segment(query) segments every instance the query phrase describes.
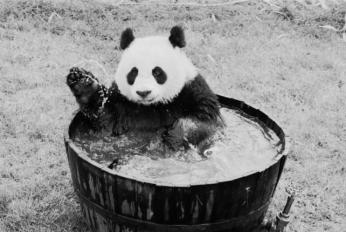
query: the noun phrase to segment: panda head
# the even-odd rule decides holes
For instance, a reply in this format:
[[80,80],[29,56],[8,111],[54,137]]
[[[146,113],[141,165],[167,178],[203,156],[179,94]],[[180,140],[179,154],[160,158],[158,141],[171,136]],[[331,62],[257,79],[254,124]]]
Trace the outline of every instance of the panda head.
[[196,68],[181,49],[185,46],[184,32],[180,27],[176,26],[171,29],[169,36],[154,36],[139,38],[135,38],[131,29],[127,29],[122,33],[120,41],[120,48],[124,50],[116,72],[115,79],[121,94],[131,101],[140,104],[147,105],[161,103],[169,103],[174,97],[178,95],[186,83],[194,79],[197,74]]

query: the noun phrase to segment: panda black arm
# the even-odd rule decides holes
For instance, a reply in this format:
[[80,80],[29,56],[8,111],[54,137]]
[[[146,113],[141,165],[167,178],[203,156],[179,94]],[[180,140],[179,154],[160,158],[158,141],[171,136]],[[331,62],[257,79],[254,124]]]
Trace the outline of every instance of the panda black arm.
[[203,122],[216,122],[220,117],[219,103],[216,95],[212,91],[205,80],[202,76],[198,75],[198,76],[184,87],[179,97],[179,100],[182,104],[182,109],[183,117],[188,117]]
[[219,104],[217,97],[212,91],[202,76],[198,75],[196,78],[185,86],[179,95],[175,100],[175,106],[179,108],[175,111],[180,113],[177,117],[178,120],[163,134],[163,140],[171,149],[176,150],[183,146],[187,148],[189,143],[196,145],[202,150],[205,145],[207,145],[208,138],[215,132],[218,125],[222,125],[222,120],[220,115]]

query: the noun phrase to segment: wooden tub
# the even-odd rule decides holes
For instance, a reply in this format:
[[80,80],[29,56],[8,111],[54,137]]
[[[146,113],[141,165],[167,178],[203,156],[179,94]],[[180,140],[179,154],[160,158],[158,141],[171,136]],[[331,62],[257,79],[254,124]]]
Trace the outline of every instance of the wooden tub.
[[286,158],[285,145],[285,136],[283,130],[272,120],[262,112],[242,102],[237,100],[219,96],[219,100],[223,107],[239,110],[274,131],[280,139],[278,158],[276,162],[264,170],[235,180],[202,185],[177,186],[166,186],[143,182],[125,177],[115,173],[84,155],[74,144],[71,140],[77,127],[87,126],[81,113],[77,113],[73,119],[65,136],[65,142],[74,188],[79,197],[82,211],[91,229],[96,232],[149,232],[158,231],[162,232],[191,231],[219,231],[248,232],[256,230],[260,225],[264,217],[282,172]]

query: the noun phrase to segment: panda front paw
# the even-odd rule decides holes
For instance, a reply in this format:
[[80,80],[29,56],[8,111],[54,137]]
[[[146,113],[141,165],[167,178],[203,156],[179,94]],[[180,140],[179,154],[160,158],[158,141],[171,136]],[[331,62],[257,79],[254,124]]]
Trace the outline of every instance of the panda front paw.
[[163,143],[169,147],[167,148],[169,148],[174,151],[180,150],[182,148],[187,149],[189,146],[188,142],[185,138],[185,133],[184,128],[180,120],[178,120],[178,121],[174,123],[172,127],[166,130],[162,135]]
[[100,85],[97,79],[92,73],[85,70],[81,68],[75,67],[74,67],[70,69],[70,70],[66,80],[67,85],[69,86],[77,101],[79,105],[86,105],[89,103],[92,96],[100,87]]
[[100,84],[97,78],[90,72],[78,67],[71,68],[66,81],[67,84],[76,98],[77,103],[79,104],[80,108],[84,115],[91,119],[98,118],[102,111],[102,107],[104,102],[107,97],[107,90],[104,86]]
[[211,146],[212,142],[210,139],[213,134],[214,134],[215,130],[215,126],[188,118],[181,118],[176,121],[171,128],[168,129],[163,135],[163,141],[169,148],[173,150],[177,150],[181,148],[187,149],[191,147],[191,145],[197,147],[199,151],[205,150]]

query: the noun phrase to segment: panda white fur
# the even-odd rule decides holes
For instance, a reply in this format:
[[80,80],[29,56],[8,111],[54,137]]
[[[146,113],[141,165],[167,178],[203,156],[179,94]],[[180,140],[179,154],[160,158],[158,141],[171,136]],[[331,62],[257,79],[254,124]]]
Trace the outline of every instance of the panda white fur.
[[105,87],[88,71],[75,67],[71,69],[67,77],[67,83],[76,98],[81,110],[88,119],[95,124],[102,125],[113,123],[113,134],[118,135],[134,130],[156,130],[164,128],[163,140],[171,149],[175,150],[189,143],[197,145],[209,137],[222,122],[217,97],[211,90],[204,79],[199,73],[182,49],[185,45],[184,31],[180,27],[176,26],[171,29],[169,36],[154,36],[139,38],[135,38],[131,29],[127,29],[122,33],[120,41],[120,48],[124,50],[115,75],[115,81],[109,89]]

